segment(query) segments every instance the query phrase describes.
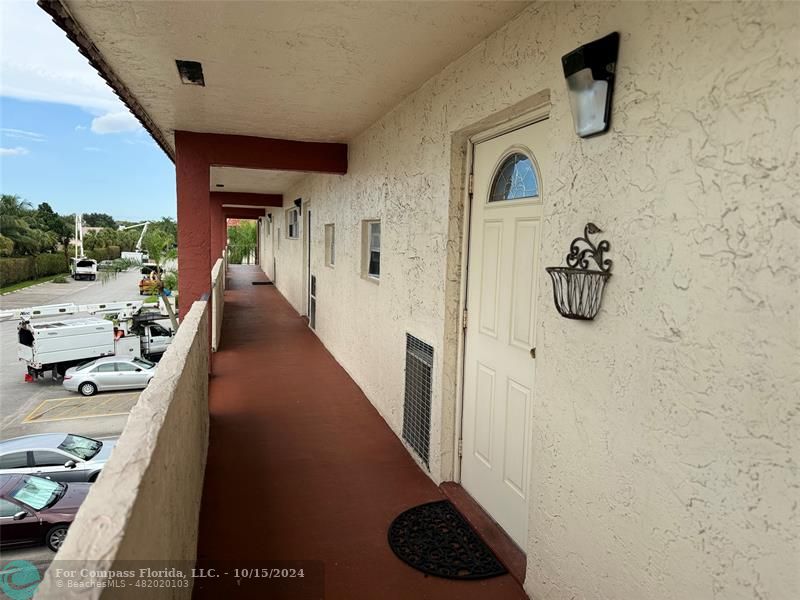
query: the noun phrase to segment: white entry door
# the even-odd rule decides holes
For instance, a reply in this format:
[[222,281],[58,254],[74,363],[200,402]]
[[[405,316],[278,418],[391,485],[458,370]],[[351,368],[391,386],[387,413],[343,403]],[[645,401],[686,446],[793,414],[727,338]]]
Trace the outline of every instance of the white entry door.
[[462,440],[462,485],[522,549],[526,546],[534,379],[536,307],[542,215],[540,166],[545,151],[546,120],[475,145],[467,289]]

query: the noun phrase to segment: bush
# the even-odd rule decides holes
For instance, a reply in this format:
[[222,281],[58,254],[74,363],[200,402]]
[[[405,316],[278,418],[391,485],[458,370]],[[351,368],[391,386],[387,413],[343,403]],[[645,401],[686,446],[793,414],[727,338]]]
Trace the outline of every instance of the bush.
[[109,246],[105,247],[95,248],[86,252],[87,257],[97,261],[118,259],[121,255],[121,248],[118,246]]
[[16,283],[36,278],[35,265],[35,259],[32,255],[28,257],[12,258],[0,258],[0,287],[4,287]]
[[36,271],[36,278],[50,275],[62,274],[70,270],[66,258],[63,254],[51,253],[53,254],[40,254],[35,257]]
[[14,258],[0,258],[0,288],[24,281],[64,273],[69,270],[66,257],[62,254],[52,253],[54,254],[41,254],[34,256]]

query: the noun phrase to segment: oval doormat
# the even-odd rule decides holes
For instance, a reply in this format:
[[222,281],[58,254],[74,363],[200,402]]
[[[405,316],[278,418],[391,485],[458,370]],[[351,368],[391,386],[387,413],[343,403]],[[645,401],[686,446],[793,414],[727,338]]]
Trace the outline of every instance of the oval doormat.
[[504,567],[463,517],[448,500],[443,500],[420,505],[405,511],[395,518],[388,530],[388,542],[394,553],[402,560],[414,568],[428,574],[451,579],[482,579],[501,575],[507,572]]

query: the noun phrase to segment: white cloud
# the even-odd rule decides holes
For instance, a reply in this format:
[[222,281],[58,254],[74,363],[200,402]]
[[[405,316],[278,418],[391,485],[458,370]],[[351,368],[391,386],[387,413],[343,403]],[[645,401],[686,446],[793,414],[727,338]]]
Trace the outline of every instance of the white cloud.
[[82,125],[78,125],[75,127],[75,131],[83,131],[87,129],[87,127]]
[[140,127],[138,120],[129,112],[128,110],[110,113],[94,118],[91,124],[91,132],[98,134],[103,134],[129,132],[138,130]]
[[14,156],[25,155],[29,153],[28,149],[23,147],[8,148],[4,147],[0,147],[0,156]]
[[7,138],[22,139],[31,142],[44,142],[46,138],[43,134],[41,134],[24,130],[9,128],[2,128],[0,131],[0,136]]
[[102,152],[104,151],[100,148],[92,146],[83,147],[84,151],[93,152]]
[[[72,42],[67,39],[63,31],[53,23],[48,15],[31,0],[3,0],[0,4],[0,69],[2,73],[0,80],[0,95],[23,100],[50,102],[77,106],[98,117],[92,124],[92,131],[99,133],[132,131],[141,128],[130,115],[127,121],[119,116],[127,113],[127,109]],[[96,121],[106,118],[99,123],[95,127]]]

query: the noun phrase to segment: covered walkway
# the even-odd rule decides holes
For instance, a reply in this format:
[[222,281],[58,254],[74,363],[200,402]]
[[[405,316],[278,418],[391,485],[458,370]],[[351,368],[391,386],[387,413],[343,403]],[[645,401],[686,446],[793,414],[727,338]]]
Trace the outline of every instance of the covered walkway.
[[[198,560],[266,561],[313,560],[325,562],[325,599],[392,598],[502,599],[526,597],[520,585],[509,575],[483,581],[465,582],[429,577],[408,567],[394,556],[386,541],[387,528],[395,516],[411,506],[445,497],[436,485],[422,472],[365,396],[309,329],[306,323],[273,286],[250,284],[265,277],[257,266],[230,266],[221,349],[214,355],[214,374],[210,383],[210,442],[201,511]],[[194,597],[206,597],[200,587]]]

